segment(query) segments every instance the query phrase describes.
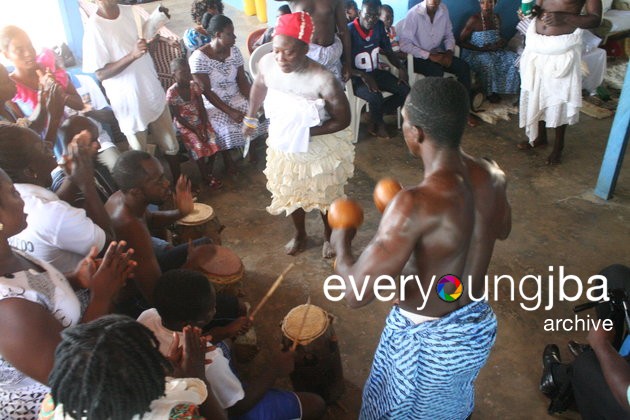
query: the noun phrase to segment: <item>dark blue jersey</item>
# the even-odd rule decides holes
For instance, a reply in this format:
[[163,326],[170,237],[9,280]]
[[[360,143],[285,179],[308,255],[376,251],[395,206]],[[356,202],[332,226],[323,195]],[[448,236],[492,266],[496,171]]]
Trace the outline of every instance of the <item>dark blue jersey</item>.
[[348,30],[350,34],[351,44],[352,64],[353,68],[367,72],[372,72],[378,68],[378,56],[380,50],[392,51],[391,43],[385,29],[383,22],[379,20],[371,31],[367,33],[363,31],[359,23],[359,18],[357,18],[348,24]]

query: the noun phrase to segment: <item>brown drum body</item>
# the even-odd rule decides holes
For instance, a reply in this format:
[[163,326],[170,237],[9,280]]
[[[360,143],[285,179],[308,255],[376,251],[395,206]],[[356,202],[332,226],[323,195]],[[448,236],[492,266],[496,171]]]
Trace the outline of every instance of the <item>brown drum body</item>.
[[174,245],[184,244],[190,240],[194,240],[206,237],[211,239],[213,243],[219,245],[222,243],[220,234],[225,227],[221,224],[212,207],[199,203],[195,203],[195,207],[192,213],[185,218],[177,221],[172,230],[172,241]]
[[[312,392],[320,395],[329,405],[335,402],[343,395],[345,388],[341,360],[337,337],[332,326],[332,317],[320,308],[312,304],[309,312],[315,309],[324,313],[327,321],[322,334],[311,341],[307,340],[303,344],[302,339],[296,349],[294,372],[290,375],[294,391],[299,392]],[[283,345],[286,349],[293,345],[293,339],[284,328],[287,320],[291,315],[291,311],[283,322]],[[300,325],[302,317],[298,314],[296,318],[300,318]]]
[[238,255],[229,249],[219,245],[209,244],[199,246],[208,252],[208,258],[200,262],[196,268],[205,274],[208,280],[212,282],[217,293],[223,293],[238,296],[242,296],[242,280],[244,271],[244,267],[242,261]]

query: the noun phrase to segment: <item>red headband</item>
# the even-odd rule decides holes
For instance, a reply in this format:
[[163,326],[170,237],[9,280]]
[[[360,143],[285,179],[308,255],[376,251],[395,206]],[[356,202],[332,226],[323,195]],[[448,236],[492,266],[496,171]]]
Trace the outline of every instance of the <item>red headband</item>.
[[284,35],[292,37],[310,44],[313,31],[313,25],[311,17],[307,12],[294,12],[296,13],[287,14],[280,16],[277,21],[274,31],[274,35]]

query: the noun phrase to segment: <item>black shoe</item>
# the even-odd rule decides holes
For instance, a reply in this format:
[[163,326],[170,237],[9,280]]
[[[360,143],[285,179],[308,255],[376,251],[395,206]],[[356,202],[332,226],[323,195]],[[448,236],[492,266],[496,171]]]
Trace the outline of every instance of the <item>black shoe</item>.
[[572,355],[577,358],[581,353],[590,349],[590,345],[586,344],[579,343],[573,340],[570,340],[567,345],[568,348]]
[[539,389],[545,395],[550,398],[554,398],[558,393],[558,387],[554,380],[552,373],[552,367],[557,364],[561,364],[560,352],[558,346],[554,344],[548,344],[543,351],[543,369]]

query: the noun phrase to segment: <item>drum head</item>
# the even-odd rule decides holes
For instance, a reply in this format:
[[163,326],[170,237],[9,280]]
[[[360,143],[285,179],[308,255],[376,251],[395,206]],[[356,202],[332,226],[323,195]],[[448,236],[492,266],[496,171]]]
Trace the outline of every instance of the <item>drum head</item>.
[[[328,329],[329,323],[328,313],[318,306],[304,304],[294,308],[287,314],[282,323],[282,330],[285,336],[291,340],[297,339],[301,345],[306,345],[318,338]],[[308,306],[310,306],[306,315],[306,319],[303,319]]]
[[177,221],[178,224],[185,225],[197,225],[202,224],[210,220],[214,217],[214,211],[212,207],[208,205],[200,203],[194,203],[194,208],[192,212],[185,217]]
[[242,261],[238,255],[229,249],[218,245],[202,245],[202,247],[207,247],[209,258],[200,263],[200,268],[212,282],[223,284],[227,284],[235,282],[242,278],[243,270],[243,266]]

